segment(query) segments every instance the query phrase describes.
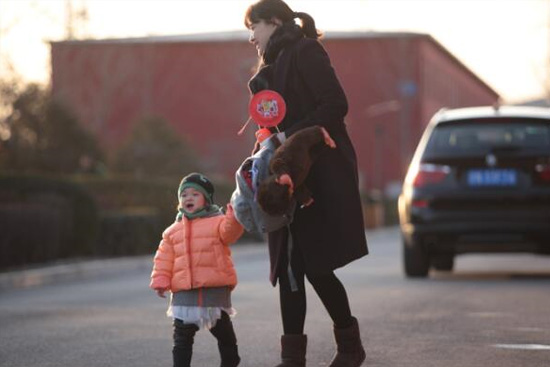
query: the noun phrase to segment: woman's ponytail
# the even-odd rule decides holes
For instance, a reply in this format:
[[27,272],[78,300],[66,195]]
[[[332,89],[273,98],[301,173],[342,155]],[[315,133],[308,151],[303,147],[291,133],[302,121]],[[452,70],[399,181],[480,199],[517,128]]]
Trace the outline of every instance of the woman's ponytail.
[[294,17],[300,19],[302,24],[301,27],[306,37],[316,39],[322,36],[322,33],[317,30],[315,26],[315,22],[313,18],[308,14],[303,12],[294,12]]
[[322,36],[322,33],[316,29],[314,19],[309,14],[302,12],[295,12],[282,0],[259,0],[256,4],[250,5],[245,14],[244,23],[246,27],[250,29],[253,24],[263,20],[269,23],[271,23],[274,18],[278,19],[284,23],[294,22],[295,17],[301,19],[301,28],[306,37],[316,39]]

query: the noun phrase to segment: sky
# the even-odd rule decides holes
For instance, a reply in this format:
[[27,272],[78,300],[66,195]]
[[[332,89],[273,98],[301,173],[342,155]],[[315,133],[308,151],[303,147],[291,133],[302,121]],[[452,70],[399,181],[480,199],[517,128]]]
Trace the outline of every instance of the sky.
[[[293,10],[306,12],[314,17],[318,29],[328,34],[332,31],[404,31],[430,34],[484,81],[501,95],[505,102],[519,102],[544,97],[545,89],[550,91],[550,0],[287,0]],[[96,39],[172,35],[223,31],[244,30],[243,15],[251,0],[10,0],[0,0],[0,79],[15,73],[28,82],[48,83],[50,75],[49,42],[66,39],[68,32],[67,10],[70,3],[73,11],[72,34],[78,39]]]

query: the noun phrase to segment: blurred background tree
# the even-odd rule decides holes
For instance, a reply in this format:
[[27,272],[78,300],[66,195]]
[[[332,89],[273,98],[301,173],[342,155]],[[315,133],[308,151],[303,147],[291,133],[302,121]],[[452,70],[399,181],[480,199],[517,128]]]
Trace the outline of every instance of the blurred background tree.
[[136,178],[169,177],[175,176],[179,177],[192,171],[196,171],[200,169],[194,152],[180,136],[168,123],[165,119],[158,117],[146,117],[137,121],[130,135],[115,153],[111,167],[114,172],[120,173],[131,174]]
[[[11,82],[0,82],[3,102],[3,115],[0,121],[0,168],[7,170],[19,172],[41,172],[53,174],[67,174],[80,172],[83,168],[82,161],[100,162],[103,160],[103,154],[94,135],[83,128],[75,116],[69,108],[51,98],[49,90],[36,84],[29,84],[21,87]],[[92,165],[88,164],[84,169],[90,169]]]
[[[82,126],[69,107],[52,98],[48,87],[23,83],[14,74],[13,78],[0,80],[0,222],[9,224],[5,231],[0,232],[0,259],[9,259],[0,263],[0,270],[8,268],[72,257],[91,256],[109,257],[152,253],[158,244],[159,233],[174,220],[177,201],[176,188],[182,176],[192,171],[201,171],[196,154],[182,137],[165,119],[158,117],[145,117],[138,120],[129,135],[116,150],[103,153],[96,136]],[[221,204],[228,201],[233,189],[232,183],[212,176],[215,182],[217,199]],[[35,226],[37,221],[41,223],[43,229],[37,232],[28,232],[29,223]],[[81,174],[104,172],[104,156],[109,156],[107,174]]]

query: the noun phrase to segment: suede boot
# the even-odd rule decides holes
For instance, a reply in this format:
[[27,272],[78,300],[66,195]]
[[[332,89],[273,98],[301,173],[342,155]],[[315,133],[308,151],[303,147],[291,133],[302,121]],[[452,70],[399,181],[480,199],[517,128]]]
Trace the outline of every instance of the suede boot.
[[238,353],[238,349],[237,345],[232,345],[226,346],[218,344],[218,347],[221,359],[221,363],[220,367],[234,367],[238,366],[241,360]]
[[361,341],[358,323],[356,318],[353,316],[353,325],[343,329],[334,328],[334,334],[337,347],[337,351],[329,367],[359,367],[365,359],[366,355]]
[[306,367],[306,355],[307,339],[307,335],[299,334],[287,334],[281,336],[281,358],[282,362],[275,367]]

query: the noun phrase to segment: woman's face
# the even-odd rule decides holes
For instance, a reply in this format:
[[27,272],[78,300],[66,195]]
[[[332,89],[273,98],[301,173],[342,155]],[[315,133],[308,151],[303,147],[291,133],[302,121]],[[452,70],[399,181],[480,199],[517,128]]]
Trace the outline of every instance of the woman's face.
[[262,56],[265,51],[268,42],[271,36],[278,26],[275,22],[271,23],[261,19],[258,23],[253,23],[250,27],[250,33],[249,42],[253,44],[256,48],[259,56]]

